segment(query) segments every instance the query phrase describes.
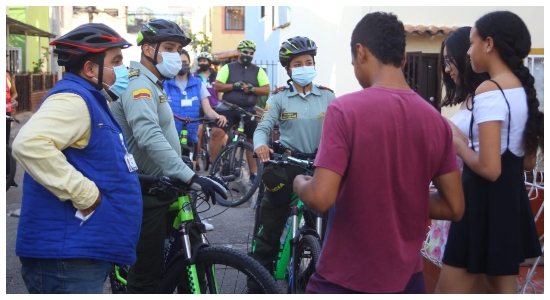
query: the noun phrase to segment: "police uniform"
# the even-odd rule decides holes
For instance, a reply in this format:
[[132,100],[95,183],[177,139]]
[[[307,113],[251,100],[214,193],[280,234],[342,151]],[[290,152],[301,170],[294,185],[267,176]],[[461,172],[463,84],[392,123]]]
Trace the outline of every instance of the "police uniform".
[[[326,110],[329,104],[335,97],[334,92],[326,87],[318,85],[312,85],[310,92],[305,96],[299,94],[295,87],[287,86],[278,88],[273,92],[267,102],[262,119],[254,133],[254,148],[267,144],[268,138],[276,122],[279,122],[280,136],[280,141],[283,146],[294,153],[309,154],[314,154],[320,143],[321,133]],[[290,212],[290,194],[266,191],[265,195],[261,202],[260,213],[258,220],[260,230],[255,236],[256,245],[250,255],[270,270],[279,250],[280,237]],[[288,165],[284,167],[288,180],[286,190],[291,192],[294,178],[298,175],[303,173],[303,169]],[[314,228],[313,219],[304,215],[308,226]],[[326,228],[326,214],[322,226]],[[254,288],[253,284],[249,281],[248,288]]]
[[[186,182],[195,174],[181,159],[181,147],[172,112],[163,90],[163,82],[155,75],[139,62],[131,61],[130,66],[129,86],[119,100],[111,103],[111,109],[122,129],[127,141],[129,151],[133,156],[140,171],[146,174],[155,176],[164,175]],[[143,216],[139,242],[137,248],[137,262],[131,267],[128,277],[128,293],[148,293],[155,292],[157,282],[163,267],[163,252],[166,229],[166,208],[177,199],[159,197],[143,194]],[[115,182],[112,184],[125,184]]]

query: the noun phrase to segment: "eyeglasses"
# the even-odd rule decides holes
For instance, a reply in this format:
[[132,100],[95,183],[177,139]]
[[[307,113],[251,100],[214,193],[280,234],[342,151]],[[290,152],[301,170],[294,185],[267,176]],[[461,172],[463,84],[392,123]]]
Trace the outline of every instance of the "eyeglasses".
[[255,52],[253,51],[251,51],[244,49],[242,50],[241,51],[241,52],[247,55],[254,55]]
[[447,58],[445,58],[444,61],[444,65],[445,69],[450,69],[448,70],[452,69],[452,65],[451,61]]

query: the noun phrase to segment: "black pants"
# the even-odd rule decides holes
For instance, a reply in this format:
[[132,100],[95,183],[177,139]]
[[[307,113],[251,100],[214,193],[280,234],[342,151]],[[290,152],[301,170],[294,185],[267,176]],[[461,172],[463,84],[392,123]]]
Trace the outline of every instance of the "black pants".
[[[280,246],[280,238],[283,232],[287,220],[290,215],[290,201],[285,205],[274,205],[270,199],[273,195],[273,193],[266,191],[260,204],[259,215],[255,228],[259,228],[259,232],[255,233],[254,239],[256,246],[250,256],[254,258],[268,270],[272,272],[273,263],[276,259]],[[292,185],[295,177],[303,173],[303,169],[291,166],[285,166],[286,172]],[[315,220],[316,216],[310,211],[305,211],[304,216],[307,228],[315,228]],[[323,216],[322,232],[325,231],[328,218],[328,210]],[[255,284],[249,280],[248,287],[252,289],[256,288]]]

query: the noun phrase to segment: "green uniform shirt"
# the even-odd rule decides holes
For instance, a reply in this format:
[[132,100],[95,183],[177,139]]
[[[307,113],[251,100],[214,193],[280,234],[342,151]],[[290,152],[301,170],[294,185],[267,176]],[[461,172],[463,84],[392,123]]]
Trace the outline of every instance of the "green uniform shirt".
[[111,110],[122,129],[128,145],[128,151],[133,155],[139,170],[148,175],[158,176],[162,175],[179,179],[186,182],[195,174],[181,159],[181,147],[172,111],[166,100],[166,96],[163,90],[163,83],[155,75],[139,62],[131,61],[130,66],[130,78],[128,87],[119,100],[111,103]]
[[279,121],[280,136],[280,140],[283,146],[292,150],[304,153],[314,153],[319,146],[324,118],[327,107],[331,101],[335,98],[334,92],[316,85],[312,85],[311,91],[305,98],[299,95],[295,85],[292,92],[288,86],[279,88],[270,95],[265,108],[263,118],[254,133],[254,148],[267,144],[268,138],[276,122]]

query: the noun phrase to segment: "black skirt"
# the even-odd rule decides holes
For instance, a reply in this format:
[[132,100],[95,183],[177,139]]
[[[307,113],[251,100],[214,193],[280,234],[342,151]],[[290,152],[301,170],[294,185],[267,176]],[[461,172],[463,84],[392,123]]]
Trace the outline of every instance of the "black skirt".
[[539,238],[536,230],[533,213],[530,205],[523,177],[523,157],[516,157],[509,149],[501,155],[502,171],[500,176],[495,182],[491,182],[474,173],[468,166],[464,165],[462,179],[465,198],[465,212],[461,221],[451,223],[445,251],[442,262],[448,265],[460,268],[465,268],[470,273],[481,273],[491,276],[517,275],[519,271],[519,266],[525,259],[537,257],[542,254]]

